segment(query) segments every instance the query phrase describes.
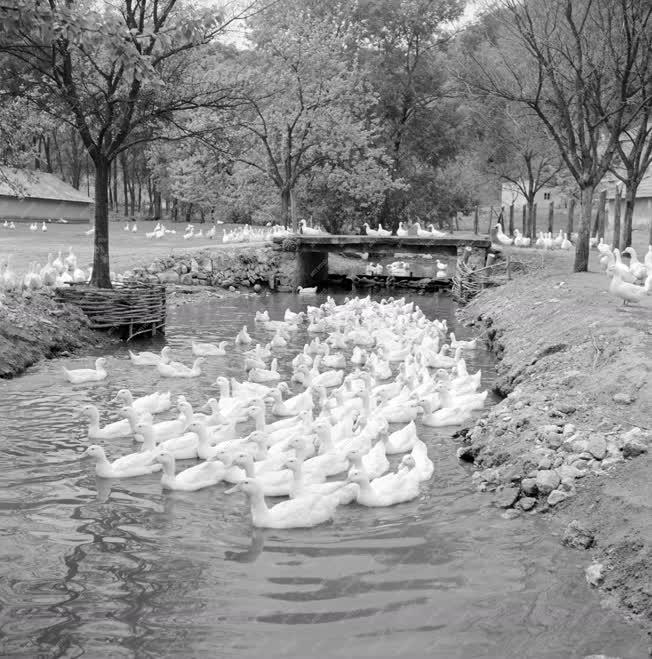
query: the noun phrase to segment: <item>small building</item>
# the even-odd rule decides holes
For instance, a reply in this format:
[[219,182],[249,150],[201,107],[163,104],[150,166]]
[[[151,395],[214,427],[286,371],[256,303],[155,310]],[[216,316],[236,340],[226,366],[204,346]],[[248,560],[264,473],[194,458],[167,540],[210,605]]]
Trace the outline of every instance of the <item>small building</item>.
[[[652,221],[652,168],[650,168],[642,180],[637,190],[636,198],[632,223],[633,228],[638,229],[647,229]],[[622,202],[621,209],[621,222],[624,212],[624,200],[626,188],[622,182],[612,175],[608,179],[605,178],[604,183],[607,193],[607,214],[610,223],[613,223],[615,202],[616,186],[621,189]]]
[[[560,187],[542,187],[535,195],[534,202],[537,204],[538,210],[548,207],[551,201],[554,202],[555,208],[568,208],[568,196]],[[503,183],[501,194],[501,204],[506,208],[513,204],[519,209],[526,204],[526,200],[519,187],[512,183]]]
[[5,220],[24,221],[65,220],[69,222],[89,222],[92,218],[92,209],[93,201],[88,196],[52,174],[46,172],[0,167],[0,219]]

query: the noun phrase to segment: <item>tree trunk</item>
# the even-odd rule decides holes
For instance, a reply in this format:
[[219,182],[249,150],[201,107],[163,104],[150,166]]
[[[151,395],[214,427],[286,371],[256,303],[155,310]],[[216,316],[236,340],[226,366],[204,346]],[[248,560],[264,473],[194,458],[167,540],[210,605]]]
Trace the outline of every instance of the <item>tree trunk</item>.
[[527,201],[528,213],[528,221],[527,234],[531,239],[533,245],[536,240],[536,218],[537,206],[533,199]]
[[598,235],[602,237],[607,243],[605,234],[606,232],[606,190],[602,190],[599,195],[598,210]]
[[53,170],[51,157],[50,138],[42,137],[43,149],[45,157],[46,163],[46,173],[53,173]]
[[631,246],[632,241],[633,216],[634,212],[635,202],[638,185],[630,179],[626,188],[625,201],[625,210],[624,214],[622,232],[620,240],[620,251],[622,252],[626,247]]
[[154,212],[153,214],[155,220],[160,220],[162,216],[162,197],[160,192],[155,188],[154,193],[154,200],[153,204],[154,208]]
[[123,191],[124,201],[123,199],[124,207],[124,212],[125,218],[129,218],[128,195],[128,181],[126,156],[123,151],[120,158],[120,162],[122,171]]
[[82,168],[81,155],[78,142],[78,135],[74,128],[71,127],[70,136],[71,158],[71,178],[73,187],[79,189],[81,181],[81,174]]
[[171,212],[172,220],[175,224],[178,220],[178,202],[177,198],[173,198],[172,203],[172,207]]
[[514,204],[512,203],[509,208],[509,219],[508,227],[509,234],[507,235],[513,236],[514,234]]
[[288,228],[290,217],[290,190],[285,188],[281,189],[281,220],[285,228]]
[[136,204],[135,185],[131,179],[129,185],[130,206],[131,212],[131,216],[135,218],[136,210]]
[[578,239],[576,247],[574,266],[574,272],[588,272],[590,230],[591,226],[591,217],[594,188],[590,186],[580,190],[581,200],[581,211],[580,222],[578,230]]
[[525,238],[528,234],[527,229],[527,212],[528,208],[527,204],[524,204],[522,210],[522,233]]
[[574,219],[575,203],[575,199],[571,198],[569,201],[568,211],[567,226],[567,236],[570,241],[573,231]]
[[548,225],[547,229],[548,233],[553,233],[554,231],[554,201],[550,201],[549,205],[548,220]]
[[118,163],[115,159],[113,170],[113,195],[115,206],[115,211],[118,212]]
[[290,189],[290,213],[293,233],[298,233],[298,228],[296,208],[296,201],[294,189]]
[[612,247],[620,246],[621,215],[621,188],[617,186],[616,187],[614,202],[614,220]]
[[93,268],[91,285],[101,288],[111,288],[109,261],[109,232],[108,189],[110,182],[111,162],[100,155],[95,160],[95,193],[94,197],[95,211],[94,249]]
[[186,223],[190,223],[192,218],[192,214],[193,204],[189,202],[186,206],[185,211],[185,219]]

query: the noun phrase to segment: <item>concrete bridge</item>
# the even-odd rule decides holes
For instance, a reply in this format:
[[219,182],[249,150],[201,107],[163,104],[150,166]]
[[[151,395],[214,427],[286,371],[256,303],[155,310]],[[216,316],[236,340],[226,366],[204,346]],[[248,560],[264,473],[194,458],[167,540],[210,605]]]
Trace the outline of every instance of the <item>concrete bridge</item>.
[[[473,253],[472,258],[484,266],[491,243],[489,236],[480,236],[470,233],[458,233],[442,238],[435,238],[411,236],[401,237],[394,236],[382,237],[355,235],[324,235],[314,236],[297,234],[291,237],[299,241],[296,256],[296,285],[305,287],[324,285],[328,279],[328,253],[333,252],[354,254],[368,253],[370,260],[398,253],[433,254],[453,256],[459,259],[466,258],[464,253]],[[279,236],[274,238],[274,242],[281,243],[287,238]]]

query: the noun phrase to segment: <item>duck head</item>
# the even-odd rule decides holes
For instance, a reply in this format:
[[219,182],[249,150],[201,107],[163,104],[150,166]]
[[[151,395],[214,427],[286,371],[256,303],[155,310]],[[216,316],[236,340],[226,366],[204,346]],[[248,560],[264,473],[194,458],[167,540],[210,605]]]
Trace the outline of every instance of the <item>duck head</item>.
[[105,450],[99,445],[91,445],[81,454],[80,458],[90,458],[96,461],[106,460]]

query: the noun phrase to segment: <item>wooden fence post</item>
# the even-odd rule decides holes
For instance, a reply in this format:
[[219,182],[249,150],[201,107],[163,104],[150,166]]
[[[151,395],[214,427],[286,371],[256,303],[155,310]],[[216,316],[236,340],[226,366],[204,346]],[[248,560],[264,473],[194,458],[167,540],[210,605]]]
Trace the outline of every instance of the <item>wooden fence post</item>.
[[509,234],[507,235],[513,236],[514,234],[514,203],[512,203],[509,208]]
[[554,201],[550,201],[548,213],[548,229],[547,229],[549,233],[553,233],[554,229]]
[[620,245],[621,221],[621,188],[617,185],[616,188],[614,202],[614,216],[613,239],[612,244],[614,248]]
[[567,231],[568,239],[571,240],[571,236],[573,232],[574,218],[575,202],[575,198],[571,197],[568,208]]
[[479,226],[479,207],[477,204],[475,207],[474,214],[473,229],[475,234],[478,234]]

